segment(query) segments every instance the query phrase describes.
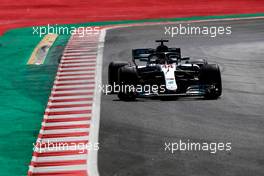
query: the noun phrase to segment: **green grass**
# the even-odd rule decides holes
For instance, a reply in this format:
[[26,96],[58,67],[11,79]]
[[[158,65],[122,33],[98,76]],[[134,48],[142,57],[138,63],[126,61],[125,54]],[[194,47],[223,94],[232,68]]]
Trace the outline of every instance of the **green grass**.
[[7,33],[0,38],[0,88],[0,121],[0,155],[1,175],[11,176],[12,175],[26,175],[28,169],[28,165],[31,159],[33,143],[35,141],[39,131],[43,114],[57,68],[58,60],[62,50],[69,36],[59,36],[52,48],[51,48],[44,65],[38,66],[26,65],[27,61],[35,47],[41,39],[39,37],[31,35],[31,32],[27,29],[22,29],[19,33],[15,30]]

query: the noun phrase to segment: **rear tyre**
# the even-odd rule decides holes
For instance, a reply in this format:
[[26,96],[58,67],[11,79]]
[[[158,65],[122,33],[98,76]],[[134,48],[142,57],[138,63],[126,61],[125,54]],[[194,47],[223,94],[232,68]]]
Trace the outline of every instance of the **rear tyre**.
[[109,65],[108,70],[108,84],[111,85],[112,89],[112,92],[110,93],[114,93],[113,91],[114,85],[117,85],[118,83],[118,72],[121,67],[128,65],[128,62],[117,61],[113,61],[115,62],[111,62]]
[[221,96],[222,92],[222,88],[221,73],[218,65],[216,64],[206,64],[208,65],[204,65],[201,69],[200,76],[200,80],[202,85],[208,85],[211,87],[207,89],[205,95],[203,96],[207,99],[216,99]]

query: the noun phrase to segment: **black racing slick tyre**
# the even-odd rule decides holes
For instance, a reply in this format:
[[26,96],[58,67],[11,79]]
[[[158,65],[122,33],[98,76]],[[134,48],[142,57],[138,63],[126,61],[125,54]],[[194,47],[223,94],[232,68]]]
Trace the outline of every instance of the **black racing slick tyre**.
[[[113,61],[115,62],[111,62],[109,65],[108,70],[108,84],[112,87],[112,91],[115,83],[116,86],[118,83],[118,72],[121,67],[128,65],[128,62],[117,61]],[[113,91],[110,93],[114,93]]]
[[222,85],[221,74],[220,70],[219,65],[215,64],[207,64],[202,67],[200,73],[200,81],[202,85],[206,85],[210,87],[206,90],[204,97],[207,99],[216,99],[221,96],[222,92]]
[[119,69],[118,76],[118,83],[120,86],[120,90],[118,94],[118,98],[123,101],[132,101],[136,100],[136,94],[137,94],[135,90],[136,86],[138,82],[138,78],[137,71],[135,67],[128,66],[124,66]]

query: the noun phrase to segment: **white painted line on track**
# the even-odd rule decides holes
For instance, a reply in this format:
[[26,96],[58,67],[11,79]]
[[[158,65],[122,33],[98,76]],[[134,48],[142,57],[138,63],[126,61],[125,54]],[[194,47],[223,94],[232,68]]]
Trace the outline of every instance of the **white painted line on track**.
[[82,100],[84,101],[79,101],[65,102],[51,102],[53,103],[49,102],[48,104],[49,106],[54,105],[69,105],[84,104],[89,104],[93,103],[92,99],[91,101]]
[[74,128],[72,129],[66,129],[52,130],[43,130],[39,133],[42,134],[55,134],[70,133],[85,132],[89,132],[89,128],[78,128],[74,129]]
[[89,83],[94,82],[93,78],[92,80],[90,79],[86,79],[88,80],[64,80],[66,81],[55,80],[55,84],[59,84],[70,83]]
[[89,90],[86,89],[82,90],[74,90],[60,91],[53,91],[50,93],[54,94],[58,94],[73,93],[90,93],[94,91],[95,90]]
[[58,70],[58,74],[57,75],[59,76],[64,75],[68,75],[72,74],[73,75],[84,74],[88,74],[95,73],[95,70],[85,71],[80,71],[66,72],[60,72],[60,70]]
[[73,107],[59,108],[54,108],[50,107],[52,108],[48,108],[47,107],[46,112],[58,112],[67,111],[71,111],[86,110],[91,110],[92,106],[88,104],[83,107]]
[[37,157],[33,156],[33,160],[39,162],[44,162],[59,161],[63,161],[67,160],[65,161],[74,160],[82,160],[86,159],[86,154],[81,154],[77,155],[71,155],[61,156],[57,156],[41,157]]
[[88,70],[95,67],[93,66],[89,66],[91,67],[86,67],[74,68],[76,67],[72,68],[63,68],[59,67],[59,71],[69,71],[71,70],[76,71],[74,70],[78,71],[79,70],[80,71],[84,70]]
[[[51,172],[66,171],[79,170],[86,170],[86,166],[87,168],[86,164],[84,165],[79,165],[63,166],[58,166],[42,167],[35,167],[34,169],[34,173],[44,173],[42,172],[46,173]],[[34,166],[29,166],[32,167]],[[33,171],[33,168],[32,169]]]
[[49,115],[49,119],[53,119],[68,118],[74,118],[87,117],[91,117],[91,113],[86,113],[82,114],[76,114],[62,115],[54,115],[56,116],[52,115]]
[[95,55],[98,53],[96,52],[87,52],[83,53],[83,52],[78,53],[72,52],[74,53],[64,53],[63,56],[70,56],[68,55],[72,56],[76,56],[75,55],[79,56],[80,55],[85,56],[88,55],[86,56]]
[[[70,64],[66,63],[63,63],[59,65],[62,66],[80,66],[80,63],[68,63]],[[85,63],[85,65],[89,65],[93,66],[95,65],[93,64],[97,62],[95,60],[94,63],[92,62],[89,63]]]
[[73,75],[69,76],[65,75],[67,76],[59,75],[58,75],[54,78],[58,79],[67,78],[73,78],[71,79],[78,78],[94,78],[94,75],[82,74],[84,75],[71,76]]
[[84,141],[88,139],[88,136],[81,136],[79,137],[73,137],[57,138],[38,138],[38,140],[44,143],[49,143],[47,142],[51,143],[54,142],[52,143],[59,142],[64,142],[79,141]]
[[72,57],[74,56],[62,56],[62,61],[64,59],[68,59],[72,58],[73,59],[77,59],[84,58],[82,59],[86,58],[87,60],[91,58],[96,58],[96,55],[94,54],[89,55],[76,56]]
[[75,125],[83,125],[88,124],[91,122],[88,120],[86,121],[77,121],[65,122],[61,122],[49,123],[45,122],[47,123],[42,123],[42,126],[45,127],[60,126]]
[[92,107],[88,105],[85,107],[80,107],[66,108],[48,108],[47,107],[46,112],[56,112],[71,111],[86,110],[91,110],[92,108]]
[[81,59],[67,60],[62,60],[62,62],[60,62],[64,64],[65,63],[78,62],[96,62],[96,61],[95,57],[94,59],[88,59],[90,60],[85,59]]
[[51,97],[48,99],[53,100],[58,100],[73,99],[77,99],[80,98],[78,99],[85,98],[91,98],[94,96],[92,95],[86,95],[88,96],[82,95],[84,96],[72,96],[58,97]]
[[[67,49],[66,48],[65,53],[72,52],[80,52],[85,53],[88,51],[86,50],[97,49],[97,45],[96,47],[92,46],[93,47],[87,47],[83,48],[82,46],[82,49]],[[73,48],[75,48],[74,46]]]

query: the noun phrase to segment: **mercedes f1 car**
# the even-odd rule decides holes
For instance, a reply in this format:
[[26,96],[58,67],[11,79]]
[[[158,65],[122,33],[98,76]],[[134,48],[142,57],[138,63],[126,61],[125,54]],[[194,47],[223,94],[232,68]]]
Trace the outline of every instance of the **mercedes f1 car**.
[[156,40],[160,43],[158,47],[154,49],[150,48],[144,49],[132,49],[132,63],[116,61],[109,64],[108,77],[109,84],[112,88],[112,93],[117,93],[120,100],[130,101],[142,97],[157,97],[190,96],[202,96],[208,99],[217,99],[222,93],[222,86],[220,69],[218,64],[210,64],[204,59],[193,59],[181,57],[181,48],[170,48],[163,44],[169,40]]

